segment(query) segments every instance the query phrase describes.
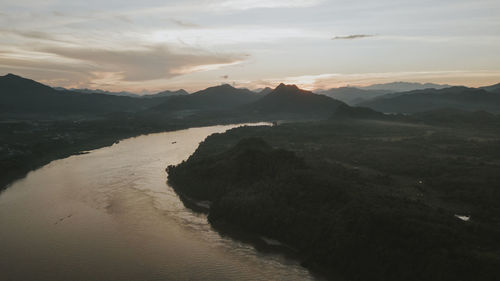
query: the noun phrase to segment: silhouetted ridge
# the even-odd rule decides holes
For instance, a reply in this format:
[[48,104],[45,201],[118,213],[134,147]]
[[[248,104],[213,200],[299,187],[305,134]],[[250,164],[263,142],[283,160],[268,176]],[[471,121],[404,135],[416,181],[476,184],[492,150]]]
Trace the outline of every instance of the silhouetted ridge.
[[365,119],[387,119],[385,118],[389,117],[382,113],[369,108],[363,107],[353,107],[343,104],[337,108],[337,109],[333,115],[334,119],[338,118],[342,118]]
[[260,96],[253,92],[247,89],[242,89],[236,88],[228,84],[225,84],[217,86],[211,87],[194,93],[189,95],[176,96],[171,98],[164,103],[156,107],[155,109],[160,111],[165,110],[228,110],[233,109],[239,106],[253,102],[260,98]]
[[57,90],[41,83],[12,74],[8,74],[0,78],[0,114],[3,116],[12,116],[21,117],[31,115],[43,115],[46,117],[64,115],[101,114],[115,112],[131,112],[146,109],[162,101],[154,101],[152,100],[92,93],[84,94],[66,90]]
[[344,102],[350,105],[356,105],[362,102],[368,101],[381,96],[393,92],[388,90],[369,90],[351,87],[341,87],[339,88],[333,88],[326,90],[320,90],[316,91],[317,94],[321,94]]
[[249,106],[249,109],[254,113],[267,115],[272,114],[278,115],[281,114],[296,115],[314,117],[326,117],[331,115],[342,102],[322,95],[315,94],[309,91],[303,90],[294,85],[286,85],[282,83],[270,93]]
[[483,89],[469,88],[461,86],[456,86],[438,90],[434,89],[420,90],[408,92],[389,94],[367,102],[361,103],[361,106],[369,107],[382,112],[414,113],[444,108],[452,108],[471,111],[482,110],[492,112],[500,112],[500,94],[487,91]]

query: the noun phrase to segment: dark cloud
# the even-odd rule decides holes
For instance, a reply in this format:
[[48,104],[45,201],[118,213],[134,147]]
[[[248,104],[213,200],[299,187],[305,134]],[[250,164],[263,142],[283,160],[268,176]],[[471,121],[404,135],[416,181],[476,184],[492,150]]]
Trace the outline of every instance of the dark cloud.
[[219,78],[225,79],[228,79],[229,77],[229,75],[224,75]]
[[203,66],[217,65],[234,63],[243,60],[244,55],[234,55],[228,54],[224,55],[214,54],[203,52],[179,53],[175,52],[164,46],[152,46],[136,50],[122,50],[78,48],[55,47],[42,49],[40,51],[57,55],[66,58],[80,60],[85,65],[92,65],[97,71],[104,72],[111,72],[120,73],[124,81],[143,81],[168,78],[195,71]]
[[340,36],[336,36],[331,39],[334,40],[348,40],[359,39],[373,37],[376,35],[360,34],[353,34],[355,35]]

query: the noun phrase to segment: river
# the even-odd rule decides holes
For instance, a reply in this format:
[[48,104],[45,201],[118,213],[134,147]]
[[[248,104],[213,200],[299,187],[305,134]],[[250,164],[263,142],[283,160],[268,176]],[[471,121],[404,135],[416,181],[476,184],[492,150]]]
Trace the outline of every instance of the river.
[[314,280],[313,276],[295,261],[278,254],[261,253],[249,245],[218,234],[207,222],[206,215],[193,212],[185,207],[171,187],[167,185],[166,167],[186,159],[194,152],[200,142],[212,133],[223,132],[236,125],[195,128],[178,131],[146,135],[124,140],[111,146],[55,161],[30,173],[24,178],[15,182],[0,195],[0,280],[10,281],[51,280],[85,281],[98,280],[288,280]]

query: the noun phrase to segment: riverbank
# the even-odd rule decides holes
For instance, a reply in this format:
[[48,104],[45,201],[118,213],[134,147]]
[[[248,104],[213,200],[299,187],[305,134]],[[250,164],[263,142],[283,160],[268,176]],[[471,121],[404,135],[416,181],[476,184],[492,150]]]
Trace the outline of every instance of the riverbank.
[[64,158],[84,152],[112,145],[124,139],[140,135],[168,131],[172,131],[187,128],[187,125],[167,125],[162,128],[156,128],[135,126],[128,127],[124,125],[117,127],[105,120],[89,121],[81,123],[54,121],[43,122],[19,121],[3,124],[1,129],[2,139],[2,146],[0,152],[0,168],[2,172],[0,178],[0,190],[7,188],[12,182],[23,177],[29,172],[47,164],[54,160]]
[[[207,138],[186,162],[168,168],[170,182],[178,190],[197,200],[207,200],[212,202],[208,217],[213,227],[228,224],[247,232],[286,243],[297,249],[304,265],[310,268],[320,268],[324,272],[341,274],[348,280],[492,280],[500,276],[500,245],[496,238],[500,234],[497,202],[500,198],[497,188],[500,182],[497,172],[500,166],[496,159],[500,143],[497,130],[473,128],[450,128],[412,123],[345,120],[300,124],[288,124],[270,128],[259,127],[236,129]],[[470,217],[468,221],[457,219],[456,213]]]
[[155,114],[115,114],[92,119],[46,120],[42,121],[26,120],[0,120],[0,171],[0,191],[16,180],[23,177],[29,172],[47,164],[54,160],[63,158],[83,152],[109,146],[123,139],[151,133],[165,132],[197,127],[266,121],[256,118],[246,118],[226,112],[202,112],[182,118],[167,115]]

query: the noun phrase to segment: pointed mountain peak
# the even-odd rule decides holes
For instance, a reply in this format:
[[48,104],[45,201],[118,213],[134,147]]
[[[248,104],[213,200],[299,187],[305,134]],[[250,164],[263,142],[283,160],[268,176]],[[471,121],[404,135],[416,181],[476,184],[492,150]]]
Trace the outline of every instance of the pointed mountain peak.
[[10,73],[6,74],[8,75],[3,76],[4,78],[15,79],[24,79],[23,77]]

